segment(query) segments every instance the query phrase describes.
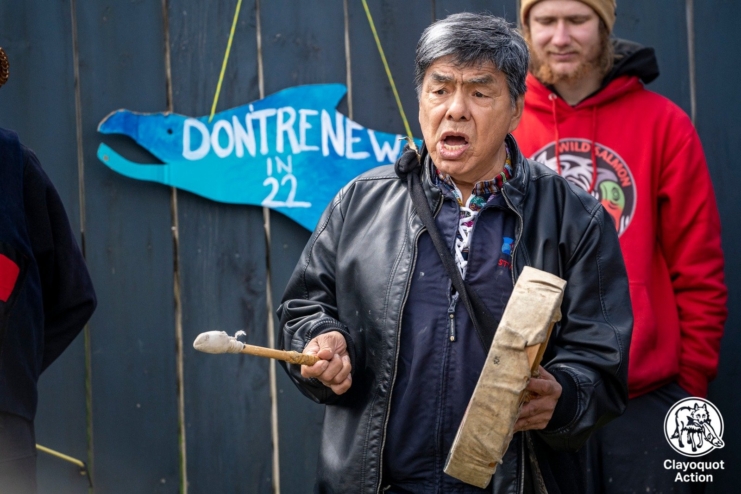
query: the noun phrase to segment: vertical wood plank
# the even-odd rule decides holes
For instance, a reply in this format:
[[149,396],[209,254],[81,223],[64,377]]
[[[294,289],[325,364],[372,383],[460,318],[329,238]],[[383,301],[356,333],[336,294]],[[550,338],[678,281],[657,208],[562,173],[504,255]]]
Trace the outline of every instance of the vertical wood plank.
[[[180,190],[178,197],[180,236],[180,267],[182,286],[185,384],[185,411],[189,492],[208,493],[271,492],[270,406],[266,360],[244,355],[208,355],[194,351],[192,342],[200,332],[220,329],[231,334],[244,329],[250,344],[266,345],[266,310],[265,306],[266,250],[261,208],[218,204]],[[211,3],[194,0],[170,0],[168,15],[171,45],[174,112],[193,116],[209,114],[237,1],[233,0]],[[246,0],[242,4],[220,97],[217,112],[258,99],[255,29],[255,2]]]
[[651,90],[657,92],[669,98],[686,112],[691,113],[689,68],[688,59],[686,18],[685,13],[685,0],[655,0],[648,2],[641,0],[623,0],[618,3],[616,24],[614,30],[615,36],[637,42],[655,48],[661,76],[647,87]]
[[[414,82],[414,60],[417,42],[423,30],[431,23],[433,11],[431,1],[399,2],[382,0],[368,2],[369,7],[412,132],[415,137],[422,137],[418,119],[418,108]],[[367,19],[362,3],[354,1],[349,3],[350,27],[350,39],[353,65],[352,70],[354,93],[354,119],[368,128],[391,133],[406,134],[402,121]]]
[[741,414],[741,403],[735,390],[741,373],[741,362],[738,357],[741,347],[741,334],[736,330],[741,324],[741,259],[735,254],[741,242],[741,201],[737,192],[741,186],[741,169],[738,165],[738,158],[741,154],[741,101],[736,95],[741,63],[741,55],[736,47],[741,46],[741,35],[736,22],[741,16],[741,3],[729,0],[694,1],[695,52],[696,56],[697,112],[696,125],[702,140],[714,186],[721,218],[725,264],[726,282],[729,288],[729,316],[721,346],[721,357],[718,377],[710,386],[709,399],[718,407],[724,418],[726,426],[724,435],[725,447],[703,458],[712,461],[725,461],[726,470],[713,471],[714,481],[708,487],[708,492],[717,494],[738,491],[738,476],[735,469],[741,462],[741,431],[735,425],[735,418]]
[[[34,0],[25,2],[0,4],[0,42],[9,56],[11,75],[9,81],[0,91],[0,127],[16,130],[25,145],[34,150],[61,197],[74,232],[80,232],[75,118],[71,15],[69,1],[51,3]],[[39,404],[35,424],[38,443],[85,461],[86,456],[85,364],[83,339],[81,334],[60,357],[41,377],[39,383]],[[40,452],[38,459],[38,487],[40,493],[51,492],[62,494],[85,491],[87,482],[73,465]]]
[[159,2],[131,2],[124,0],[89,1],[77,1],[76,15],[78,30],[86,199],[86,241],[89,267],[98,293],[98,308],[91,321],[94,478],[96,490],[107,493],[174,492],[178,489],[177,401],[172,287],[173,267],[169,189],[159,185],[132,180],[114,173],[96,159],[97,147],[103,139],[115,149],[135,161],[150,162],[154,159],[124,137],[103,137],[97,133],[97,124],[111,111],[120,108],[146,112],[162,111],[166,106],[162,8]]
[[[341,0],[318,0],[295,2],[288,0],[275,0],[261,3],[262,41],[262,55],[265,72],[264,79],[266,96],[290,86],[317,83],[346,83],[343,4]],[[324,406],[316,405],[301,394],[282,369],[278,368],[277,379],[281,493],[286,494],[309,492],[314,482]],[[270,252],[273,300],[276,307],[280,302],[286,284],[310,235],[308,231],[279,213],[271,211],[271,243]],[[338,110],[347,114],[347,106],[344,101]]]
[[462,12],[467,12],[480,13],[485,12],[505,18],[510,22],[516,24],[518,19],[518,11],[517,0],[435,0],[435,19],[442,19],[453,13]]
[[77,161],[75,129],[74,84],[72,58],[72,38],[69,1],[59,2],[52,6],[40,0],[30,0],[19,4],[0,3],[0,44],[8,54],[11,74],[8,83],[0,89],[0,126],[14,130],[18,133],[22,143],[33,150],[61,196],[74,232],[80,232],[77,174]]

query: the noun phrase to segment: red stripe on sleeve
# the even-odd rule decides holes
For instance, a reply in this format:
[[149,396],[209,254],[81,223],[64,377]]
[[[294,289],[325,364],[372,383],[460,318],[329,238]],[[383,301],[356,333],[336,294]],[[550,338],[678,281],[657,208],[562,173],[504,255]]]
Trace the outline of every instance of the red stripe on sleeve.
[[10,259],[4,255],[0,254],[0,301],[5,302],[9,299],[17,281],[20,270],[19,266]]

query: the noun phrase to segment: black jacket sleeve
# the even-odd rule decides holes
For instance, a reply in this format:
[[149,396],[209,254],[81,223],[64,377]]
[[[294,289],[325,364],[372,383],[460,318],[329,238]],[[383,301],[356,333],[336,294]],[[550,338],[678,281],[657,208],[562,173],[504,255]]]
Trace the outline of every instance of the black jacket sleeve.
[[42,372],[65,350],[83,328],[96,307],[96,300],[91,280],[82,254],[76,242],[60,197],[33,152],[24,147],[24,206],[29,237],[40,275],[44,310],[44,350],[42,364]]
[[[281,328],[278,345],[281,349],[302,352],[310,340],[321,334],[337,330],[345,337],[354,375],[358,368],[358,341],[354,341],[347,326],[338,320],[337,302],[335,292],[336,251],[337,241],[343,228],[342,199],[346,190],[344,188],[326,209],[315,231],[307,244],[284,293],[282,304],[277,311]],[[315,379],[305,379],[300,372],[300,366],[281,362],[291,378],[305,395],[318,403],[334,403],[339,398],[332,390]]]
[[599,204],[595,204],[590,212],[591,219],[572,253],[564,274],[567,284],[562,305],[563,317],[555,334],[554,344],[548,349],[544,358],[544,366],[562,385],[563,391],[548,427],[539,433],[543,440],[556,450],[575,450],[581,447],[592,432],[623,413],[628,399],[627,379],[628,355],[633,321],[626,273],[618,239],[610,217]]

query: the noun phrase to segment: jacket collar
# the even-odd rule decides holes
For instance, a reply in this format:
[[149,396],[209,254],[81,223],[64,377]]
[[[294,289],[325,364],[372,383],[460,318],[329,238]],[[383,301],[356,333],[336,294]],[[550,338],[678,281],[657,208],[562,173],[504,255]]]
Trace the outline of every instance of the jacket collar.
[[442,192],[440,188],[435,185],[432,176],[433,163],[425,145],[424,142],[420,150],[420,161],[422,164],[422,182],[424,191],[431,210],[433,211],[433,215],[437,212],[437,208],[442,198]]
[[510,149],[513,169],[514,173],[513,177],[504,184],[503,191],[511,206],[519,212],[522,208],[522,204],[526,196],[531,176],[531,170],[529,162],[523,155],[516,141],[512,135],[508,133],[506,141]]

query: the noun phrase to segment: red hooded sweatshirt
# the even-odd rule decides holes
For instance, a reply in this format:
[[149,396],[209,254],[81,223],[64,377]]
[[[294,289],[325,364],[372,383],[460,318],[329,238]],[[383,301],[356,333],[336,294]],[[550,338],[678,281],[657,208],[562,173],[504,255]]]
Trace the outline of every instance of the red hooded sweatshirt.
[[[599,91],[572,107],[529,73],[527,80],[524,115],[514,135],[524,155],[545,164],[597,198],[615,220],[628,273],[634,318],[634,325],[629,357],[629,390],[631,399],[675,380],[692,395],[706,396],[708,383],[717,373],[720,340],[727,314],[719,218],[712,185],[699,138],[688,116],[668,99],[645,89],[636,74],[636,62],[653,63],[657,73],[642,78],[652,80],[659,74],[652,51],[629,44],[632,53],[625,54]],[[633,55],[633,64],[625,63]]]

